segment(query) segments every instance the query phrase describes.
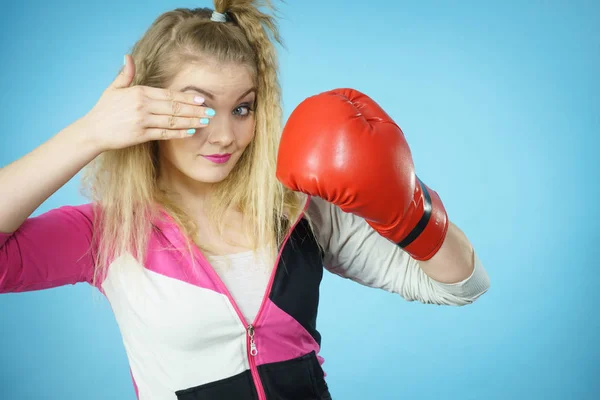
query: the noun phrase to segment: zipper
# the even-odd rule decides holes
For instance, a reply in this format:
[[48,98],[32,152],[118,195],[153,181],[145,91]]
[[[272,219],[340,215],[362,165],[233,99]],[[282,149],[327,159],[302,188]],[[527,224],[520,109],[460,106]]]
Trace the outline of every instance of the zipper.
[[258,396],[258,400],[267,400],[265,391],[260,378],[256,364],[256,357],[258,353],[258,349],[255,342],[255,331],[272,288],[277,269],[283,250],[296,226],[300,222],[310,203],[310,197],[309,195],[303,210],[303,211],[291,227],[280,248],[266,289],[263,295],[262,301],[253,323],[249,324],[248,323],[225,285],[210,263],[196,247],[193,247],[193,251],[198,259],[199,257],[205,264],[209,266],[208,270],[213,279],[217,282],[221,290],[228,298],[246,331],[247,351],[247,356],[251,373]]
[[249,338],[249,343],[250,355],[254,357],[258,354],[258,353],[254,339],[254,328],[252,324],[250,324],[247,329],[247,331]]
[[248,357],[250,368],[251,374],[258,394],[259,400],[263,399],[266,400],[266,394],[262,385],[256,364],[256,360],[255,358],[258,353],[254,339],[254,327],[251,323],[246,329],[247,335],[247,347]]
[[[278,265],[284,248],[288,241],[293,231],[302,218],[307,209],[310,202],[310,196],[309,196],[304,207],[303,211],[291,227],[287,236],[285,237],[277,256],[271,275],[260,306],[253,323],[247,325],[247,346],[249,357],[249,362],[251,370],[257,389],[260,388],[258,392],[259,400],[266,400],[266,395],[257,370],[255,357],[258,353],[258,349],[254,340],[256,326],[258,326],[261,317],[273,285],[277,270]],[[234,307],[241,319],[245,322],[245,319],[237,307],[237,306],[234,302]]]

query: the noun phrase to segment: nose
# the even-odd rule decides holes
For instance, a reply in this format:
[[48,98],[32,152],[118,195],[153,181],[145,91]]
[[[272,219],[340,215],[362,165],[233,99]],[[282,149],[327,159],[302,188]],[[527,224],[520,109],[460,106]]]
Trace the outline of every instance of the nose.
[[220,147],[225,148],[230,146],[235,140],[234,127],[232,123],[231,118],[227,115],[217,115],[211,119],[210,124],[206,128],[209,132],[208,131],[207,141],[212,144],[218,145]]

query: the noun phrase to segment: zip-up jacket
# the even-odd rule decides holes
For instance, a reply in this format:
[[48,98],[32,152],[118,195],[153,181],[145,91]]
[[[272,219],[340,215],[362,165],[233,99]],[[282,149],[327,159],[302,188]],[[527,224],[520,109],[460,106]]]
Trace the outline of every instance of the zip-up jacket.
[[[331,399],[322,366],[324,360],[319,356],[321,337],[316,325],[320,286],[324,269],[364,285],[396,293],[410,301],[444,305],[463,305],[471,303],[489,288],[489,277],[475,254],[473,274],[464,281],[453,284],[440,283],[428,277],[414,260],[398,246],[377,234],[365,221],[319,198],[310,198],[280,248],[262,303],[254,321],[247,321],[220,278],[200,251],[193,246],[191,255],[183,234],[168,216],[155,220],[144,262],[139,262],[129,254],[124,254],[110,262],[106,276],[94,283],[110,303],[121,333],[137,395],[141,400],[282,400]],[[91,203],[77,206],[64,206],[30,218],[14,233],[0,235],[0,292],[25,292],[84,282],[92,284],[95,249],[93,245],[94,224]],[[312,230],[305,216],[310,216]]]

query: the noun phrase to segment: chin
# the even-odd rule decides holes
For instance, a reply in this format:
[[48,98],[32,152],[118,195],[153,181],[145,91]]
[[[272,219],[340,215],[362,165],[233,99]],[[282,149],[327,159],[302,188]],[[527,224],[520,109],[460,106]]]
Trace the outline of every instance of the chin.
[[189,178],[197,182],[208,183],[219,183],[226,179],[229,176],[230,170],[225,171],[206,171],[198,172],[194,173],[190,171],[190,173],[186,174]]

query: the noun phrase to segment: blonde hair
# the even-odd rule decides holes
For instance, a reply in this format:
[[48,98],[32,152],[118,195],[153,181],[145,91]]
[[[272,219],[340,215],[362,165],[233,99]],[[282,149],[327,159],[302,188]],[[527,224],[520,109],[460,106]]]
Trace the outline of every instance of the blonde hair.
[[[267,6],[271,11],[275,11],[269,0],[261,4],[254,0],[214,0],[215,11],[228,14],[228,22],[211,22],[212,10],[206,8],[188,9],[179,8],[165,13],[158,17],[145,34],[134,46],[131,54],[136,66],[136,73],[133,85],[167,87],[182,63],[208,59],[223,63],[238,63],[249,66],[254,72],[257,93],[255,115],[255,136],[228,177],[217,185],[209,203],[208,218],[222,231],[225,211],[233,207],[241,211],[250,222],[247,234],[255,251],[260,246],[277,247],[291,228],[291,217],[297,216],[302,210],[305,198],[283,187],[275,178],[276,159],[282,120],[281,100],[275,42],[282,43],[273,17],[261,11],[259,6]],[[103,153],[86,168],[83,182],[86,193],[97,206],[96,220],[98,249],[94,280],[105,275],[107,267],[115,257],[129,252],[143,264],[153,220],[160,217],[159,210],[164,209],[182,229],[190,241],[196,239],[196,226],[192,220],[158,183],[159,166],[157,142],[150,142],[123,149]]]

